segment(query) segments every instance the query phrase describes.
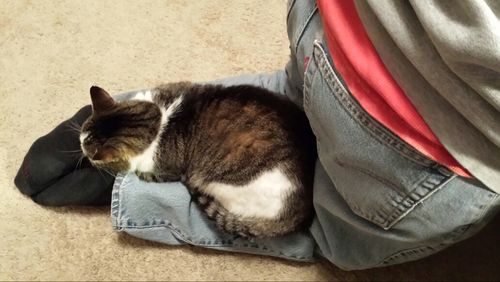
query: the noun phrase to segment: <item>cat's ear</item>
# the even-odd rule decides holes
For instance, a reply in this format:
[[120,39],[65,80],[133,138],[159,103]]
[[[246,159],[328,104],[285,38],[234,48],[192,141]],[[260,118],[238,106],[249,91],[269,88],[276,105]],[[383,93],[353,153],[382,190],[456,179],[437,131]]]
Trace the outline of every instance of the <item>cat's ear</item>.
[[109,93],[108,93],[103,89],[97,86],[93,86],[90,88],[90,92],[91,98],[93,111],[97,113],[111,108],[116,105],[116,103]]

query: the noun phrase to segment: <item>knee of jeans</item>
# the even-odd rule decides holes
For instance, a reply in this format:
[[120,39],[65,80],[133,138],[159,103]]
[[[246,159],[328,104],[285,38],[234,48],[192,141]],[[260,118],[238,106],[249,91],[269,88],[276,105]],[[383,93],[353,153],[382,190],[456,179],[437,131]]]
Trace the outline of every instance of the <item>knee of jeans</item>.
[[390,265],[419,259],[437,252],[455,243],[470,237],[478,231],[498,212],[500,199],[496,194],[468,180],[461,178],[455,178],[442,188],[407,212],[398,222],[388,228],[384,228],[352,212],[350,207],[342,199],[335,189],[316,190],[315,199],[316,218],[311,230],[320,249],[321,254],[334,264],[345,270],[357,270]]
[[421,259],[436,253],[446,248],[475,234],[480,229],[473,225],[462,225],[443,233],[438,232],[434,229],[422,230],[416,233],[415,228],[396,228],[381,231],[379,226],[375,227],[376,230],[364,230],[368,233],[349,234],[348,228],[343,234],[331,234],[330,237],[339,236],[344,236],[350,238],[334,239],[326,243],[329,245],[325,247],[325,242],[318,242],[320,249],[320,255],[326,258],[333,264],[345,271],[361,270],[398,264]]
[[491,191],[477,182],[472,180],[459,177],[455,177],[436,192],[409,211],[400,221],[391,228],[391,231],[400,234],[408,240],[417,242],[433,239],[437,237],[447,236],[457,232],[462,232],[472,225],[477,224],[489,218],[493,211],[497,209],[498,195]]
[[494,216],[498,211],[499,196],[471,180],[456,178],[430,198],[417,207],[400,222],[388,231],[387,235],[396,238],[392,252],[384,257],[378,266],[385,266],[419,259],[435,253],[472,236],[484,227]]

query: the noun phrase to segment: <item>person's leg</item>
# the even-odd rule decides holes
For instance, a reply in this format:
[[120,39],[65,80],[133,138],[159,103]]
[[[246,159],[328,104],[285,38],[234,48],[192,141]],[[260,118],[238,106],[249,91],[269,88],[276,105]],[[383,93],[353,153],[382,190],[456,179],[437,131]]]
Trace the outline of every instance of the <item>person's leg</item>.
[[220,230],[192,200],[187,188],[180,183],[147,183],[139,180],[136,174],[119,175],[115,182],[111,201],[113,227],[118,231],[124,232],[136,237],[172,245],[189,244],[202,247],[235,252],[240,252],[273,256],[300,261],[310,261],[314,259],[313,255],[315,244],[313,238],[307,230],[297,232],[281,237],[250,240],[227,234]]
[[[397,263],[417,259],[435,252],[472,234],[484,225],[493,214],[498,211],[498,196],[477,183],[459,178],[421,155],[370,118],[353,99],[335,74],[328,57],[326,47],[319,42],[313,43],[315,39],[321,39],[321,23],[313,1],[290,1],[287,21],[291,46],[292,58],[286,69],[286,82],[270,83],[273,79],[249,77],[235,81],[258,81],[260,86],[275,85],[297,104],[303,105],[318,140],[320,161],[317,165],[314,192],[315,209],[317,215],[310,230],[314,240],[307,231],[269,240],[246,241],[220,233],[192,203],[186,189],[180,183],[168,183],[158,184],[141,182],[132,174],[118,177],[115,182],[112,203],[113,226],[136,237],[172,244],[189,244],[231,251],[238,251],[279,256],[299,260],[311,260],[316,243],[322,255],[335,264],[346,269],[360,269]],[[231,80],[224,80],[224,84],[232,84]]]
[[343,269],[363,269],[400,263],[425,257],[472,235],[484,226],[499,210],[500,197],[476,181],[460,178],[422,155],[370,117],[357,103],[336,73],[323,38],[321,20],[314,0],[304,1],[290,1],[287,21],[292,57],[287,66],[287,82],[284,89],[288,97],[304,108],[317,139],[319,160],[315,171],[314,200],[316,217],[310,230],[314,237],[322,256]]
[[317,139],[319,161],[315,171],[314,200],[316,215],[311,231],[322,255],[336,265],[347,270],[372,268],[411,261],[428,256],[469,237],[479,230],[500,210],[500,197],[476,180],[459,177],[421,154],[368,115],[359,105],[342,82],[331,63],[326,46],[320,41],[315,41],[313,53],[304,76],[304,108]]
[[[395,224],[389,228],[380,227],[379,221],[365,219],[376,217],[392,206],[381,203],[388,197],[375,197],[373,193],[363,193],[374,200],[368,205],[358,198],[345,196],[345,189],[354,188],[350,186],[335,186],[322,166],[318,165],[316,170],[315,205],[317,215],[310,230],[313,235],[323,257],[344,270],[356,270],[393,265],[424,258],[472,236],[484,227],[500,209],[500,198],[492,192],[474,183],[468,183],[463,179],[456,177],[445,183],[437,185],[433,184],[433,191],[420,195],[424,186],[416,186],[414,190],[409,189],[403,201],[395,202],[394,214],[402,211],[401,216],[397,221],[389,221],[391,214],[382,219]],[[373,187],[376,192],[381,187]],[[484,244],[496,244],[492,241]],[[389,194],[394,194],[392,190]]]
[[220,79],[212,81],[205,83],[214,84],[219,84],[227,86],[247,84],[265,88],[273,92],[281,94],[285,94],[286,75],[284,70],[278,70],[273,73],[255,74],[248,74],[225,78]]

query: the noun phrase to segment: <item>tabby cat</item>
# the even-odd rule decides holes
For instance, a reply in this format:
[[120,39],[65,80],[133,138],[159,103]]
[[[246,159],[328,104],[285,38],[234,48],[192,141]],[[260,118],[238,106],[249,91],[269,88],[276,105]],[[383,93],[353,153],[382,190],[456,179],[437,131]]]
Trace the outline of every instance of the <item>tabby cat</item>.
[[182,181],[188,188],[193,198],[221,230],[244,237],[272,237],[289,233],[306,226],[312,214],[312,184],[316,155],[315,140],[304,113],[284,97],[262,88],[246,85],[235,86],[207,85],[179,82],[160,86],[150,91],[138,93],[132,100],[117,102],[104,90],[94,85],[90,90],[93,112],[83,125],[80,137],[82,151],[95,167],[114,172],[135,172],[142,180],[159,182]]

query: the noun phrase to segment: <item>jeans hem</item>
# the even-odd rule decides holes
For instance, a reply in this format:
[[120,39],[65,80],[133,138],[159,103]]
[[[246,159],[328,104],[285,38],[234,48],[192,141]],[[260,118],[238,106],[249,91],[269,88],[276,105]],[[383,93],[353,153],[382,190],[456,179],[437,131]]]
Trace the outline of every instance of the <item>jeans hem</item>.
[[[262,255],[276,257],[301,262],[312,262],[318,260],[314,255],[308,256],[299,256],[283,253],[278,249],[272,248],[261,242],[256,242],[251,239],[243,242],[238,242],[239,237],[235,236],[231,238],[210,239],[203,237],[203,234],[199,237],[194,238],[180,229],[176,227],[169,221],[165,219],[155,219],[147,221],[150,224],[142,224],[138,225],[135,221],[124,214],[124,208],[122,202],[124,196],[121,190],[125,182],[126,175],[119,174],[116,178],[112,192],[111,211],[112,225],[113,229],[119,232],[124,232],[138,238],[145,239],[167,244],[186,244],[224,251],[239,252],[257,255]],[[143,238],[137,234],[142,234],[158,232],[158,235],[165,231],[170,234],[164,234],[165,238],[158,236]],[[176,241],[171,240],[175,238]]]

